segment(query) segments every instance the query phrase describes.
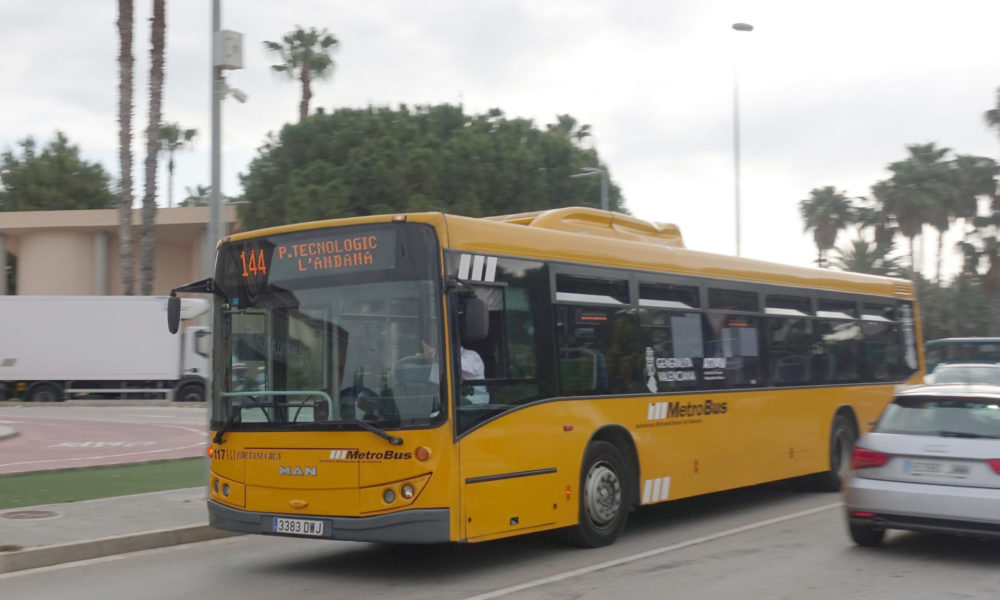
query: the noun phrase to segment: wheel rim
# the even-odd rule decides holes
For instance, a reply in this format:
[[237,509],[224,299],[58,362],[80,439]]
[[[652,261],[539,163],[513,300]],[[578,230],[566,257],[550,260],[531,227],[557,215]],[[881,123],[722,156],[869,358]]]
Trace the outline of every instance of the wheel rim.
[[584,489],[584,503],[587,515],[590,521],[598,526],[604,526],[614,521],[620,510],[621,504],[621,487],[619,478],[616,472],[605,463],[598,463],[593,466],[587,476]]

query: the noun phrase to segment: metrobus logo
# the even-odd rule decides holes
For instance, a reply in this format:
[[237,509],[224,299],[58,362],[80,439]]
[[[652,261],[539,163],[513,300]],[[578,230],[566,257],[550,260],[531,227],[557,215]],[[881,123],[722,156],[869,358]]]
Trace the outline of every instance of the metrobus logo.
[[358,449],[331,449],[329,457],[330,460],[407,460],[413,457],[412,452],[397,452],[392,450],[380,451],[362,451]]
[[689,402],[661,402],[648,404],[647,420],[657,420],[715,415],[724,414],[727,410],[727,404],[723,402],[718,402],[707,399],[703,403]]

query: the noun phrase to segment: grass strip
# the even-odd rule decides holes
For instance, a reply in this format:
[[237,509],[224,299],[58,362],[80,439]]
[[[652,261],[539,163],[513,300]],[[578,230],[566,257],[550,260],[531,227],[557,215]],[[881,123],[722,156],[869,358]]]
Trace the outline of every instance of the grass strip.
[[204,457],[136,464],[92,467],[57,471],[44,471],[0,476],[0,510],[12,508],[59,503],[184,488],[196,487],[205,485],[207,473]]

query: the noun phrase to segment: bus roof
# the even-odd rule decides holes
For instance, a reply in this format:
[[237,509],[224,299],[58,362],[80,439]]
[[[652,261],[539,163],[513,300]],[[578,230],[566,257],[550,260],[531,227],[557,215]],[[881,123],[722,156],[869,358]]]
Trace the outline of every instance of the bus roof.
[[220,242],[319,228],[403,220],[430,224],[438,230],[443,247],[472,252],[630,268],[695,276],[845,291],[913,299],[915,295],[912,283],[908,280],[819,268],[795,266],[693,250],[685,248],[679,228],[674,224],[652,223],[623,214],[586,207],[568,207],[542,211],[478,218],[436,213],[414,213],[357,217],[295,224],[236,234]]

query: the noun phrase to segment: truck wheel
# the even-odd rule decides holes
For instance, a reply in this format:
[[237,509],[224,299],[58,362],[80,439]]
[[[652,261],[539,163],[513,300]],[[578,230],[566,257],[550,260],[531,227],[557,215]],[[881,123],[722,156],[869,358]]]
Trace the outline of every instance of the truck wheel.
[[62,390],[56,385],[48,383],[42,383],[31,388],[26,395],[25,402],[59,402],[63,400]]
[[628,511],[627,472],[621,452],[613,444],[602,441],[595,441],[588,446],[584,454],[579,491],[579,511],[578,524],[569,531],[569,538],[572,543],[585,547],[597,547],[609,545],[615,541],[624,528]]
[[205,398],[204,389],[202,385],[195,383],[188,383],[181,386],[178,390],[175,397],[175,401],[182,402],[203,402]]

